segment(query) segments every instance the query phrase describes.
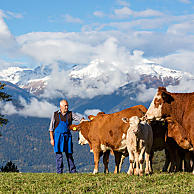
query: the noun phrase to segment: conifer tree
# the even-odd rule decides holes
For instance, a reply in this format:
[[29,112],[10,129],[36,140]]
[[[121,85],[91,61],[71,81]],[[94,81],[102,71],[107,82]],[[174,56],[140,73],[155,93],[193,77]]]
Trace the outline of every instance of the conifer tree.
[[11,161],[9,161],[9,163],[8,161],[4,167],[3,166],[0,168],[1,172],[19,172],[19,170],[18,170],[16,165]]
[[[0,102],[3,101],[10,101],[11,100],[11,96],[9,95],[5,92],[3,90],[6,84],[0,82]],[[1,108],[0,111],[0,126],[6,125],[8,121],[8,120],[3,117],[5,116],[1,114]]]

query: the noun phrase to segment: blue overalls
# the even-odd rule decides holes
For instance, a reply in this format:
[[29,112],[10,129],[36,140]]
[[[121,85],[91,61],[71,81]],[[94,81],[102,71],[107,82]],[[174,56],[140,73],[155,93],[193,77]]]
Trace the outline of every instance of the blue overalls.
[[73,150],[72,140],[72,136],[69,129],[68,130],[68,125],[67,112],[66,115],[66,121],[62,121],[59,112],[59,123],[55,130],[54,135],[54,151],[56,154],[56,161],[57,173],[63,173],[63,157],[62,152],[65,152],[68,164],[70,174],[71,173],[76,172],[76,168],[74,164],[74,161],[72,156]]

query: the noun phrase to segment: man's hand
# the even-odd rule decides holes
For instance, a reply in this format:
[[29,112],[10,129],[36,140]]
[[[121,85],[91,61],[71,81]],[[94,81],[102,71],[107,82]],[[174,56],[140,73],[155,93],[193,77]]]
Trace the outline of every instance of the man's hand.
[[54,139],[51,139],[50,142],[53,147],[54,145]]
[[52,131],[50,131],[50,140],[51,138],[50,142],[53,147],[54,145],[54,134],[53,136],[54,132]]

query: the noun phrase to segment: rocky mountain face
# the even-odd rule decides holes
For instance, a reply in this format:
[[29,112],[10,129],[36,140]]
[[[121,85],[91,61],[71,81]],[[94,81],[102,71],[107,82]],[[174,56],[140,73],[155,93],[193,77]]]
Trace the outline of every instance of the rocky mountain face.
[[[144,64],[136,66],[133,73],[140,77],[138,80],[134,80],[130,74],[125,82],[121,82],[117,89],[120,91],[126,84],[126,88],[132,82],[138,82],[138,84],[145,84],[147,88],[156,88],[159,86],[177,85],[183,77],[187,77],[192,80],[194,76],[188,73],[175,70],[168,69],[153,63],[144,63]],[[52,72],[52,68],[48,66],[39,66],[34,69],[30,69],[18,67],[9,67],[8,69],[0,70],[0,80],[7,81],[12,83],[19,87],[24,89],[30,93],[38,96],[43,93],[46,86],[48,82],[52,77],[51,76]],[[94,68],[98,65],[99,61],[95,61],[85,67],[81,68],[78,66],[72,66],[72,69],[65,69],[68,73],[69,79],[76,84],[80,84],[80,81],[87,80],[85,81],[92,80],[96,80],[96,81],[104,79],[104,82],[111,82],[111,78],[104,73],[105,72],[98,70],[100,69]],[[93,82],[93,87],[99,87],[95,86],[95,82]],[[62,68],[58,71],[65,71]],[[130,73],[126,71],[126,76]]]

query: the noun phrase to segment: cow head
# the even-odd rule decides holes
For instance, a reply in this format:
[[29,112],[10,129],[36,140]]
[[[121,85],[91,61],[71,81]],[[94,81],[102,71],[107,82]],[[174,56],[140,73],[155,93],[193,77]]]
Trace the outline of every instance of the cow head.
[[91,122],[96,116],[92,115],[89,115],[88,118]]
[[78,125],[73,125],[73,124],[69,126],[69,129],[75,131],[79,131],[78,143],[81,145],[89,144],[87,143],[89,142],[85,139],[83,134],[82,133],[82,129],[83,131],[86,127],[87,129],[88,122],[89,122],[91,121],[84,120],[82,119],[80,124]]
[[167,117],[166,120],[168,124],[168,131],[166,135],[169,137],[171,137],[176,141],[178,145],[184,149],[189,149],[193,148],[193,147],[190,142],[190,141],[187,137],[185,129],[174,119],[171,117]]
[[105,112],[97,112],[99,113],[95,116],[93,115],[89,115],[88,118],[91,122],[96,116],[97,116],[105,114]]
[[166,88],[162,87],[159,87],[157,92],[155,96],[154,97],[153,101],[152,101],[148,110],[146,113],[147,120],[148,119],[154,119],[152,118],[160,119],[170,112],[171,104],[174,100],[174,99],[170,93],[168,92],[167,92]]
[[130,118],[122,118],[123,122],[128,123],[130,124],[129,131],[135,133],[133,134],[138,134],[138,133],[140,129],[140,121],[139,117],[135,116],[134,116]]

